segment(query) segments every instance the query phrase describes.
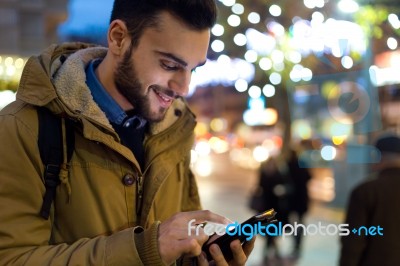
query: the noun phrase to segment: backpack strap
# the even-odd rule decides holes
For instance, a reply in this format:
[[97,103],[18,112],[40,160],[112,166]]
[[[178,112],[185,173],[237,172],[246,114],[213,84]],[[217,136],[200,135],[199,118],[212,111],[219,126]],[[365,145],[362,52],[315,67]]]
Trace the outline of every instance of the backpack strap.
[[46,220],[49,218],[51,206],[56,194],[56,189],[60,182],[59,176],[61,164],[63,163],[63,143],[62,120],[65,120],[67,157],[67,163],[71,159],[74,148],[74,130],[71,120],[56,116],[46,108],[42,107],[37,107],[39,126],[38,141],[38,145],[42,162],[43,162],[45,170],[44,171],[45,194],[43,198],[43,203],[39,214]]

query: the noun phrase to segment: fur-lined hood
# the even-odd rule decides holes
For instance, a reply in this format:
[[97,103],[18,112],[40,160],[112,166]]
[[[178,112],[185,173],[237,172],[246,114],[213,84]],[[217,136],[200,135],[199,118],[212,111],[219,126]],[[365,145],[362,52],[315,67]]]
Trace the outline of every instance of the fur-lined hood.
[[[81,43],[69,43],[60,46],[54,45],[50,47],[37,57],[31,57],[28,61],[24,69],[17,95],[17,98],[34,105],[43,106],[47,106],[55,113],[65,113],[70,116],[75,117],[82,115],[98,123],[107,128],[113,129],[105,114],[94,101],[90,90],[86,84],[85,68],[92,59],[104,57],[107,52],[107,48]],[[151,124],[151,133],[156,134],[171,126],[182,114],[188,112],[193,116],[187,107],[183,99],[177,99],[169,109],[164,120],[160,122]]]

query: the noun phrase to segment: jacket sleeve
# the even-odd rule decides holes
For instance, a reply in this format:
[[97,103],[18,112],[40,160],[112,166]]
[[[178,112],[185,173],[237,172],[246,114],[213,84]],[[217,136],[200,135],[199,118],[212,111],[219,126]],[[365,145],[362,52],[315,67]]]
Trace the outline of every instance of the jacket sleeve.
[[360,265],[366,245],[367,241],[367,236],[354,234],[352,230],[361,226],[368,226],[368,202],[365,196],[365,191],[359,186],[353,190],[350,196],[347,212],[346,219],[346,224],[350,224],[349,225],[350,234],[346,236],[341,236],[341,241],[340,266],[347,266]]
[[73,243],[63,243],[55,245],[49,245],[52,229],[52,221],[43,219],[39,214],[45,189],[43,182],[41,161],[37,145],[37,129],[32,129],[29,119],[36,119],[33,115],[28,117],[28,122],[21,121],[13,114],[0,114],[0,140],[1,144],[0,163],[0,265],[147,265],[162,265],[157,246],[158,221],[145,230],[138,227],[125,229],[109,235],[103,235],[92,238],[79,239]]

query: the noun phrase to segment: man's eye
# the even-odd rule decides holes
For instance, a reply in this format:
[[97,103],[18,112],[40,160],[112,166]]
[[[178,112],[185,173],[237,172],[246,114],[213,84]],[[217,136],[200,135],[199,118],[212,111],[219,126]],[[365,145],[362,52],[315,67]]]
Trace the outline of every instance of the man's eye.
[[164,61],[162,61],[161,64],[162,67],[167,70],[177,70],[179,69],[179,65],[175,63]]

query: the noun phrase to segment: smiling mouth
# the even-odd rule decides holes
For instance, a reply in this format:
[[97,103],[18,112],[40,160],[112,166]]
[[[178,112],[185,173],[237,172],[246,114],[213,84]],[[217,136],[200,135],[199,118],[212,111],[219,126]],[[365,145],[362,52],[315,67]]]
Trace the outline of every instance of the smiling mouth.
[[169,90],[165,90],[159,87],[153,86],[151,88],[158,97],[163,107],[167,107],[171,104],[173,100],[177,98],[177,96],[175,92]]

